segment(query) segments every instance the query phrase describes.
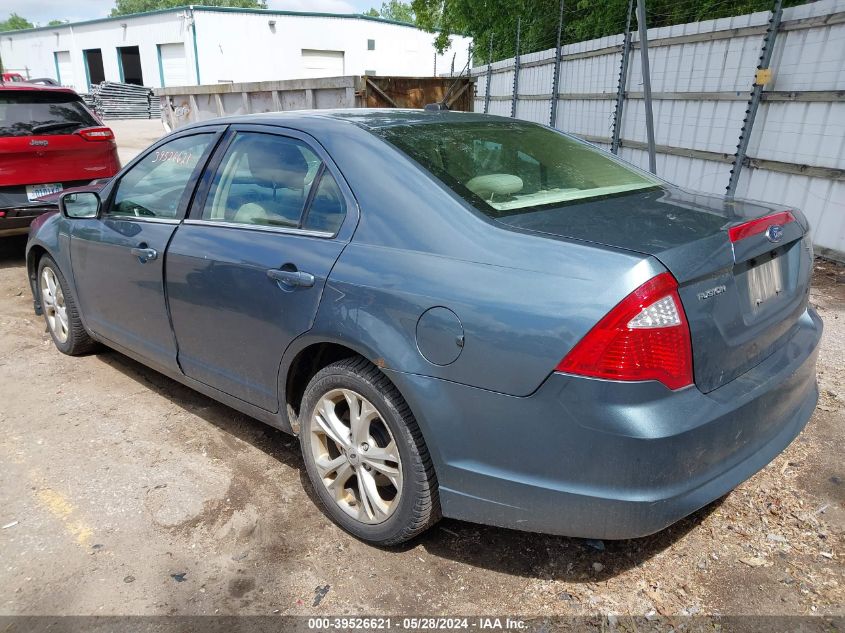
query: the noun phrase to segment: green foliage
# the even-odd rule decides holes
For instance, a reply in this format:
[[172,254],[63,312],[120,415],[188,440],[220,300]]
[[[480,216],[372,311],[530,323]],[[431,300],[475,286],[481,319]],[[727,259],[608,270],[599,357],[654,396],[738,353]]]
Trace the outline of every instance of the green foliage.
[[[449,47],[451,34],[462,33],[475,38],[475,63],[486,63],[491,34],[493,41],[493,60],[513,57],[515,50],[517,19],[521,24],[520,52],[524,54],[554,47],[560,6],[559,0],[412,0],[411,5],[420,27],[432,32],[440,32],[434,44],[441,52]],[[773,6],[773,0],[646,0],[648,28],[651,28],[770,10]],[[562,37],[563,43],[571,43],[624,32],[629,0],[564,0],[564,23]],[[802,4],[807,0],[784,0],[784,7]],[[637,29],[635,11],[631,27]]]
[[66,20],[54,19],[50,20],[47,24],[47,26],[57,26],[66,24],[67,22]]
[[414,11],[410,3],[403,2],[400,0],[389,0],[386,2],[382,2],[381,9],[379,10],[372,8],[364,14],[367,15],[409,23],[416,24],[416,18]]
[[[114,8],[110,12],[111,17],[177,7],[184,6],[189,3],[184,0],[116,0]],[[198,4],[204,6],[250,8],[267,8],[266,0],[204,0]]]
[[8,19],[0,22],[0,32],[33,28],[34,24],[15,13],[11,13]]

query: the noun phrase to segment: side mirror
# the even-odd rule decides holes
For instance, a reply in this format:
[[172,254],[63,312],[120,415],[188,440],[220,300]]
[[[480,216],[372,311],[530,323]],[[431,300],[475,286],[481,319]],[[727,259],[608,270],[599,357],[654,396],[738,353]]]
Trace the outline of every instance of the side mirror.
[[61,212],[66,218],[77,219],[94,218],[98,217],[101,203],[99,195],[94,192],[69,192],[62,194],[59,198],[58,205]]

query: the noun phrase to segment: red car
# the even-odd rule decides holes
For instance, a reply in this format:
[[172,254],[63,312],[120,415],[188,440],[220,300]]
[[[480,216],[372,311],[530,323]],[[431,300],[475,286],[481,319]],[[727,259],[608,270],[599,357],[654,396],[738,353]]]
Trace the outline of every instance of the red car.
[[109,178],[119,171],[120,165],[113,133],[87,108],[78,94],[71,89],[20,82],[0,84],[0,236],[26,233],[33,218],[45,211],[45,206],[38,206],[38,199],[70,187],[85,185],[94,180]]

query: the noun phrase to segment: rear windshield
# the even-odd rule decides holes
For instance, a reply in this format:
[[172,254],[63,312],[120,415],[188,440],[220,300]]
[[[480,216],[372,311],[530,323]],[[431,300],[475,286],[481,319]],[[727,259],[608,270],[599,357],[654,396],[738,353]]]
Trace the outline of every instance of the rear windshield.
[[17,91],[2,91],[0,95],[0,136],[7,137],[12,136],[51,135],[68,134],[80,129],[99,125],[77,96],[66,93],[60,93]]
[[422,165],[456,193],[482,212],[492,217],[501,217],[586,200],[618,195],[659,186],[658,181],[611,158],[605,152],[541,126],[526,122],[497,120],[481,122],[450,122],[393,126],[375,130],[376,134],[394,145]]

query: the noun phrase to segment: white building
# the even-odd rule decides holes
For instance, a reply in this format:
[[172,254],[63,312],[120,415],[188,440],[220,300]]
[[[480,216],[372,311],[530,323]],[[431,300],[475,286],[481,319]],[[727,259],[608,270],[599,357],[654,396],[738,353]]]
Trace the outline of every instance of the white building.
[[471,38],[453,36],[452,47],[443,55],[434,55],[433,35],[407,24],[367,16],[188,6],[165,10],[1,33],[0,52],[4,68],[34,77],[53,77],[62,84],[87,93],[89,85],[106,79],[157,87],[372,74],[378,75],[425,76],[447,72],[453,67],[459,73],[467,61]]

